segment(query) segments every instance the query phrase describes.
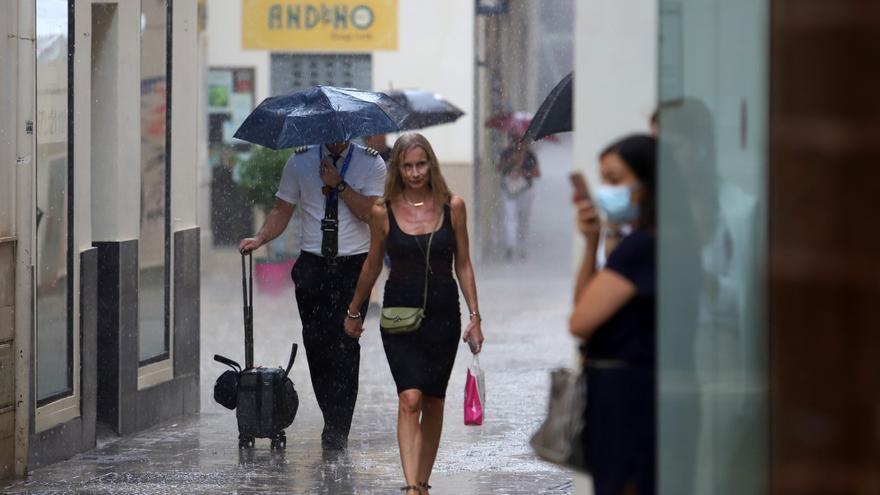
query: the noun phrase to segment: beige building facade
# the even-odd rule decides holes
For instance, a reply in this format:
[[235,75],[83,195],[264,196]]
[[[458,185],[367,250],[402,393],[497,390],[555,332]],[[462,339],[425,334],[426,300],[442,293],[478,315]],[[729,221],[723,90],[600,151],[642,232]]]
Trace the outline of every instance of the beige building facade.
[[16,475],[94,447],[97,422],[122,435],[198,410],[198,244],[195,137],[198,70],[191,62],[197,58],[198,14],[196,0],[93,1],[81,0],[13,0],[0,6],[0,158],[0,476]]

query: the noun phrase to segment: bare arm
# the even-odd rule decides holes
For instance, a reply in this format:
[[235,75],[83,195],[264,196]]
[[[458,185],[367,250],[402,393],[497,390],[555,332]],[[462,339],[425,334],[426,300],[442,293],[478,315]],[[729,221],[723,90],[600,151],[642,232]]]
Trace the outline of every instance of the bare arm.
[[[359,277],[353,297],[348,306],[348,314],[355,315],[359,313],[363,303],[368,297],[382,269],[383,261],[386,249],[386,242],[388,226],[388,217],[385,206],[374,204],[372,208],[370,224],[371,235],[370,248]],[[363,331],[363,317],[357,318],[347,318],[345,322],[345,330],[348,335],[354,338],[359,338]]]
[[594,276],[596,269],[596,257],[601,226],[599,216],[591,202],[587,200],[583,200],[576,203],[578,209],[577,214],[577,218],[578,228],[585,238],[586,242],[585,250],[575,284],[574,299],[576,304],[580,298],[590,280]]
[[380,198],[376,196],[366,196],[359,193],[348,187],[340,195],[341,198],[356,217],[362,221],[371,223],[370,216],[376,203]]
[[240,250],[245,251],[252,251],[256,249],[279,236],[286,228],[292,216],[296,206],[281,199],[276,198],[275,205],[266,218],[261,228],[254,238],[249,238],[243,239],[240,243]]
[[467,228],[467,218],[465,202],[461,197],[453,196],[451,202],[452,222],[456,240],[455,265],[455,272],[470,313],[478,316],[472,316],[463,337],[464,342],[472,336],[476,339],[478,352],[482,345],[484,339],[481,328],[481,316],[479,316],[479,306],[474,272],[469,252],[469,240]]
[[571,335],[585,339],[589,339],[598,327],[605,322],[636,295],[636,286],[630,281],[615,271],[604,269],[597,274],[588,283],[577,301],[569,322]]

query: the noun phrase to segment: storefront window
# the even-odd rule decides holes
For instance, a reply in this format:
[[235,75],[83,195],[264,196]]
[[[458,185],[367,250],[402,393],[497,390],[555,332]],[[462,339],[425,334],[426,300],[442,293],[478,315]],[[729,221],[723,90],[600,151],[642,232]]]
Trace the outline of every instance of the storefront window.
[[71,204],[72,136],[70,132],[71,106],[70,68],[71,68],[69,21],[72,2],[65,0],[36,0],[36,154],[36,313],[37,401],[43,404],[71,394],[73,390],[73,322],[70,316],[72,285],[71,261],[72,241],[69,232],[72,217]]
[[170,89],[168,74],[168,16],[170,0],[141,0],[141,201],[140,234],[138,248],[139,276],[138,306],[139,314],[139,364],[144,365],[167,359],[170,349],[168,309],[169,207],[169,151],[167,97]]
[[767,217],[768,0],[679,0],[660,0],[660,112],[659,309],[659,493],[669,495],[767,494],[768,434],[768,337],[764,302],[767,249]]

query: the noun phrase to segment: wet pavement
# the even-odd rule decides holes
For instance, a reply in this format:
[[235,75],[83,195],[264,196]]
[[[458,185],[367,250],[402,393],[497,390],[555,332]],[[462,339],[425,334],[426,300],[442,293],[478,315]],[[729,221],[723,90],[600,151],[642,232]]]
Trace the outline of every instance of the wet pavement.
[[[324,454],[320,447],[321,418],[310,384],[304,351],[300,353],[292,374],[301,402],[295,423],[287,430],[287,451],[271,452],[268,440],[258,440],[253,451],[239,451],[234,414],[211,401],[212,380],[225,368],[210,359],[215,352],[242,359],[241,301],[238,254],[230,250],[207,250],[202,257],[202,412],[198,416],[158,427],[128,438],[105,437],[97,449],[60,463],[39,469],[5,487],[2,493],[111,493],[115,494],[316,493],[338,494],[401,493],[397,488],[403,485],[396,440],[396,392],[379,337],[377,310],[367,319],[361,354],[360,389],[348,450],[341,454]],[[574,344],[565,329],[571,302],[571,214],[566,174],[572,157],[566,140],[559,144],[543,144],[538,150],[545,176],[538,182],[528,259],[509,262],[487,258],[476,266],[486,342],[480,360],[487,378],[487,419],[482,427],[464,426],[462,409],[465,372],[471,360],[466,344],[461,344],[448,389],[443,435],[432,479],[433,494],[566,494],[574,492],[571,474],[534,458],[527,441],[545,414],[549,369],[573,362]],[[292,288],[274,296],[258,292],[255,299],[255,360],[266,365],[285,365],[290,343],[302,339]]]

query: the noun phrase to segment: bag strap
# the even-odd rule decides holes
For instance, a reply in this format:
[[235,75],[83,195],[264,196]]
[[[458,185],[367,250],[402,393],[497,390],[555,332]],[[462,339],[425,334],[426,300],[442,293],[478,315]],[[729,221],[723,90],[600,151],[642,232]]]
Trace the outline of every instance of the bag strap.
[[422,309],[423,313],[426,308],[428,293],[428,283],[430,268],[430,256],[432,240],[437,229],[433,228],[429,238],[427,245],[426,254],[426,267],[425,274],[424,293]]
[[237,372],[241,373],[241,368],[239,364],[232,360],[221,355],[215,354],[213,359],[216,361],[228,366]]

